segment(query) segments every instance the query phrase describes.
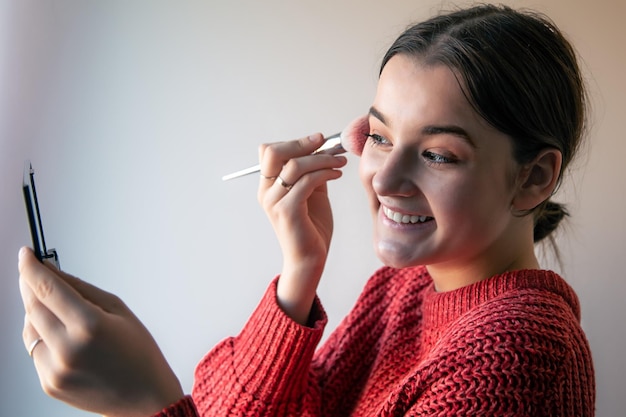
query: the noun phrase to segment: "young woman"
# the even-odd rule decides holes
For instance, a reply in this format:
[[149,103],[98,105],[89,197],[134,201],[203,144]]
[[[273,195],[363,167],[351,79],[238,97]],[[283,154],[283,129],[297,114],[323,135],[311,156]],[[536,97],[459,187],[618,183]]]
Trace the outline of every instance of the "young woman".
[[119,299],[63,273],[39,264],[29,250],[20,250],[20,283],[27,315],[23,337],[47,393],[73,405],[110,416],[218,416],[227,415],[328,416],[414,415],[531,416],[593,416],[595,389],[590,350],[581,327],[579,301],[570,286],[554,272],[540,269],[533,245],[550,235],[567,212],[550,200],[584,133],[585,93],[574,51],[548,18],[503,7],[481,6],[438,16],[405,30],[383,58],[377,93],[368,114],[369,130],[363,134],[360,174],[373,215],[375,252],[386,265],[372,276],[351,312],[318,350],[326,317],[316,291],[328,253],[332,232],[332,219],[325,183],[339,177],[346,158],[312,153],[323,141],[319,133],[296,141],[260,146],[261,177],[258,196],[277,234],[284,256],[283,267],[240,334],[219,344],[198,364],[193,394],[187,397],[148,332]]

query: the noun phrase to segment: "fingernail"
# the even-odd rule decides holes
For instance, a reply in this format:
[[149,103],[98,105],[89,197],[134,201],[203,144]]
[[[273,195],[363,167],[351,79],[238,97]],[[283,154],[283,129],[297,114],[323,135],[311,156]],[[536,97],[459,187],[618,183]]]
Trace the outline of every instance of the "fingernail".
[[26,253],[27,249],[26,247],[21,247],[18,253],[18,260],[21,260]]
[[312,142],[314,142],[318,140],[318,138],[319,134],[316,134],[308,136],[308,139]]
[[21,270],[22,262],[22,260],[26,252],[26,248],[25,247],[21,247],[18,253],[18,258],[17,269],[20,270]]

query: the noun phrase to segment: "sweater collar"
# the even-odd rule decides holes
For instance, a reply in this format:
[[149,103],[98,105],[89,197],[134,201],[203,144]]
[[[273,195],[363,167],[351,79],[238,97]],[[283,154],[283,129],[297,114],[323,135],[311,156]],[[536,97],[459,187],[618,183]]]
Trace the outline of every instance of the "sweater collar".
[[527,289],[534,289],[551,292],[561,297],[570,307],[577,320],[580,321],[580,307],[578,299],[572,288],[556,272],[545,270],[522,270],[506,272],[466,286],[458,289],[446,292],[437,292],[432,281],[425,267],[419,272],[428,276],[430,283],[425,290],[423,304],[424,321],[427,326],[439,327],[456,319],[476,307],[504,294]]

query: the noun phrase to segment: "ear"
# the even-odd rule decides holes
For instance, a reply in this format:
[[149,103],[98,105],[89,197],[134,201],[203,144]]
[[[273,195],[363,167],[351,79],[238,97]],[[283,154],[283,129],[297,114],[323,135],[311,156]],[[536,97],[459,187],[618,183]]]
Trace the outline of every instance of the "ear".
[[562,162],[562,155],[559,150],[552,148],[542,150],[534,160],[523,166],[520,170],[517,183],[519,187],[512,203],[512,207],[517,211],[522,211],[531,210],[549,198],[555,190],[560,174]]

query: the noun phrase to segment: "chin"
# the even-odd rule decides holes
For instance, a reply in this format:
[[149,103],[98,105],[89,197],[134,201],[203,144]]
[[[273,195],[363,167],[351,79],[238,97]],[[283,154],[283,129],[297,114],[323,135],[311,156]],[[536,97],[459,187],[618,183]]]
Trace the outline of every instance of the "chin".
[[393,245],[378,242],[376,245],[376,253],[379,260],[385,265],[389,267],[400,269],[409,267],[413,267],[425,264],[425,259],[421,256],[416,256],[416,254],[402,251],[397,248],[389,247]]

